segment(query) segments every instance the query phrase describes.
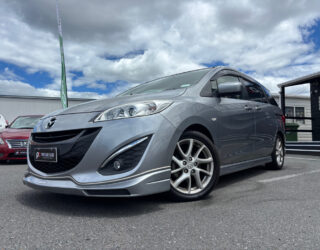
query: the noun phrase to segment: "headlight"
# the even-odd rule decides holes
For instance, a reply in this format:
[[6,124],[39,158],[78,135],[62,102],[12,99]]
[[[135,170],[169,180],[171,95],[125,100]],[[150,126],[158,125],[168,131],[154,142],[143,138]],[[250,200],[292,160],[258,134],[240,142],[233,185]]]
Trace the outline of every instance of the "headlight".
[[158,113],[162,111],[172,104],[172,101],[162,100],[157,100],[155,101],[151,101],[139,102],[128,104],[123,105],[112,108],[109,109],[101,113],[94,121],[95,122],[111,120],[136,117],[150,115]]
[[0,145],[6,144],[5,143],[4,141],[1,137],[0,139]]

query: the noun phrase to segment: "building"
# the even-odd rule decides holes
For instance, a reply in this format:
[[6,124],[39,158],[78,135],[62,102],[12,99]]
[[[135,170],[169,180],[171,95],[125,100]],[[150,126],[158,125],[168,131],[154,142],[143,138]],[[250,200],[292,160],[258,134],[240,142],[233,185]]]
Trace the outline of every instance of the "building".
[[[43,97],[35,96],[37,97],[29,96],[14,96],[0,95],[0,114],[4,116],[6,120],[10,123],[18,116],[23,115],[44,115],[54,111],[62,108],[60,98],[56,97]],[[73,106],[82,103],[94,100],[95,99],[75,98],[69,98],[69,106]]]
[[[311,108],[310,97],[308,96],[304,96],[286,95],[285,110],[286,116],[291,117],[311,117]],[[303,119],[286,119],[286,124],[293,123],[299,125],[299,130],[311,130],[312,127],[311,120]],[[298,141],[305,141],[307,142],[312,141],[312,133],[310,132],[298,132]],[[280,106],[280,96],[276,94],[277,95],[273,95],[279,106]]]

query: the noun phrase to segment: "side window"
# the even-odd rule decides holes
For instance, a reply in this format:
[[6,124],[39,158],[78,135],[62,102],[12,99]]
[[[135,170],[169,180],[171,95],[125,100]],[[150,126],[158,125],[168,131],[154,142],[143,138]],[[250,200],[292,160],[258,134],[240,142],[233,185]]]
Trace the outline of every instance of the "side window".
[[217,80],[212,80],[210,81],[211,85],[212,93],[216,94],[214,93],[216,93],[218,89]]
[[[298,117],[305,117],[305,108],[303,107],[295,107],[295,116]],[[298,123],[305,124],[305,120],[303,119],[296,119],[297,124]]]
[[269,102],[273,105],[279,107],[278,104],[272,96],[269,97]]
[[[285,109],[285,116],[288,117],[294,117],[294,107],[290,106],[286,106]],[[286,119],[287,124],[288,123],[292,123],[293,121],[293,119]]]
[[263,89],[269,101],[269,103],[275,106],[279,107],[278,104],[273,97],[271,93],[267,88],[262,85],[262,89]]
[[256,84],[243,79],[242,79],[245,86],[245,88],[247,92],[248,96],[248,100],[253,101],[259,102],[268,103],[267,99],[263,91],[260,86]]
[[229,85],[233,83],[239,83],[240,87],[239,91],[235,92],[223,93],[219,93],[220,97],[230,98],[235,99],[244,99],[243,96],[243,90],[242,85],[238,78],[239,77],[231,76],[222,76],[211,82],[215,82],[216,83],[212,83],[212,87],[214,90],[214,86],[219,89],[220,86],[223,85]]

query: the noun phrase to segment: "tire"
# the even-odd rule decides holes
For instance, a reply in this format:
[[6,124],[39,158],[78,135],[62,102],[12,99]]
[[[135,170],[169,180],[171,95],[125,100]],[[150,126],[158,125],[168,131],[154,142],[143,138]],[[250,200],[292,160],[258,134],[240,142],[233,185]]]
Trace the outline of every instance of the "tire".
[[276,170],[280,170],[282,169],[284,164],[285,148],[284,142],[282,138],[278,135],[276,139],[273,151],[271,155],[272,159],[272,162],[266,165],[268,169]]
[[170,193],[172,198],[177,201],[190,201],[202,198],[209,194],[217,183],[219,178],[220,170],[220,163],[216,147],[208,137],[201,133],[196,131],[185,131],[177,143],[171,162],[171,176],[170,180],[171,186]]

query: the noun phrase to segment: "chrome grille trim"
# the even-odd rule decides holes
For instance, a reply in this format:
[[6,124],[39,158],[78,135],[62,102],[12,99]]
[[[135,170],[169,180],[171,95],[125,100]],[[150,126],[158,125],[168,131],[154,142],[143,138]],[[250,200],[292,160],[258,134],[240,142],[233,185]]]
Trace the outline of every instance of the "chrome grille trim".
[[6,141],[10,149],[11,148],[18,148],[22,149],[21,148],[25,149],[27,148],[28,140],[26,139],[7,139]]

